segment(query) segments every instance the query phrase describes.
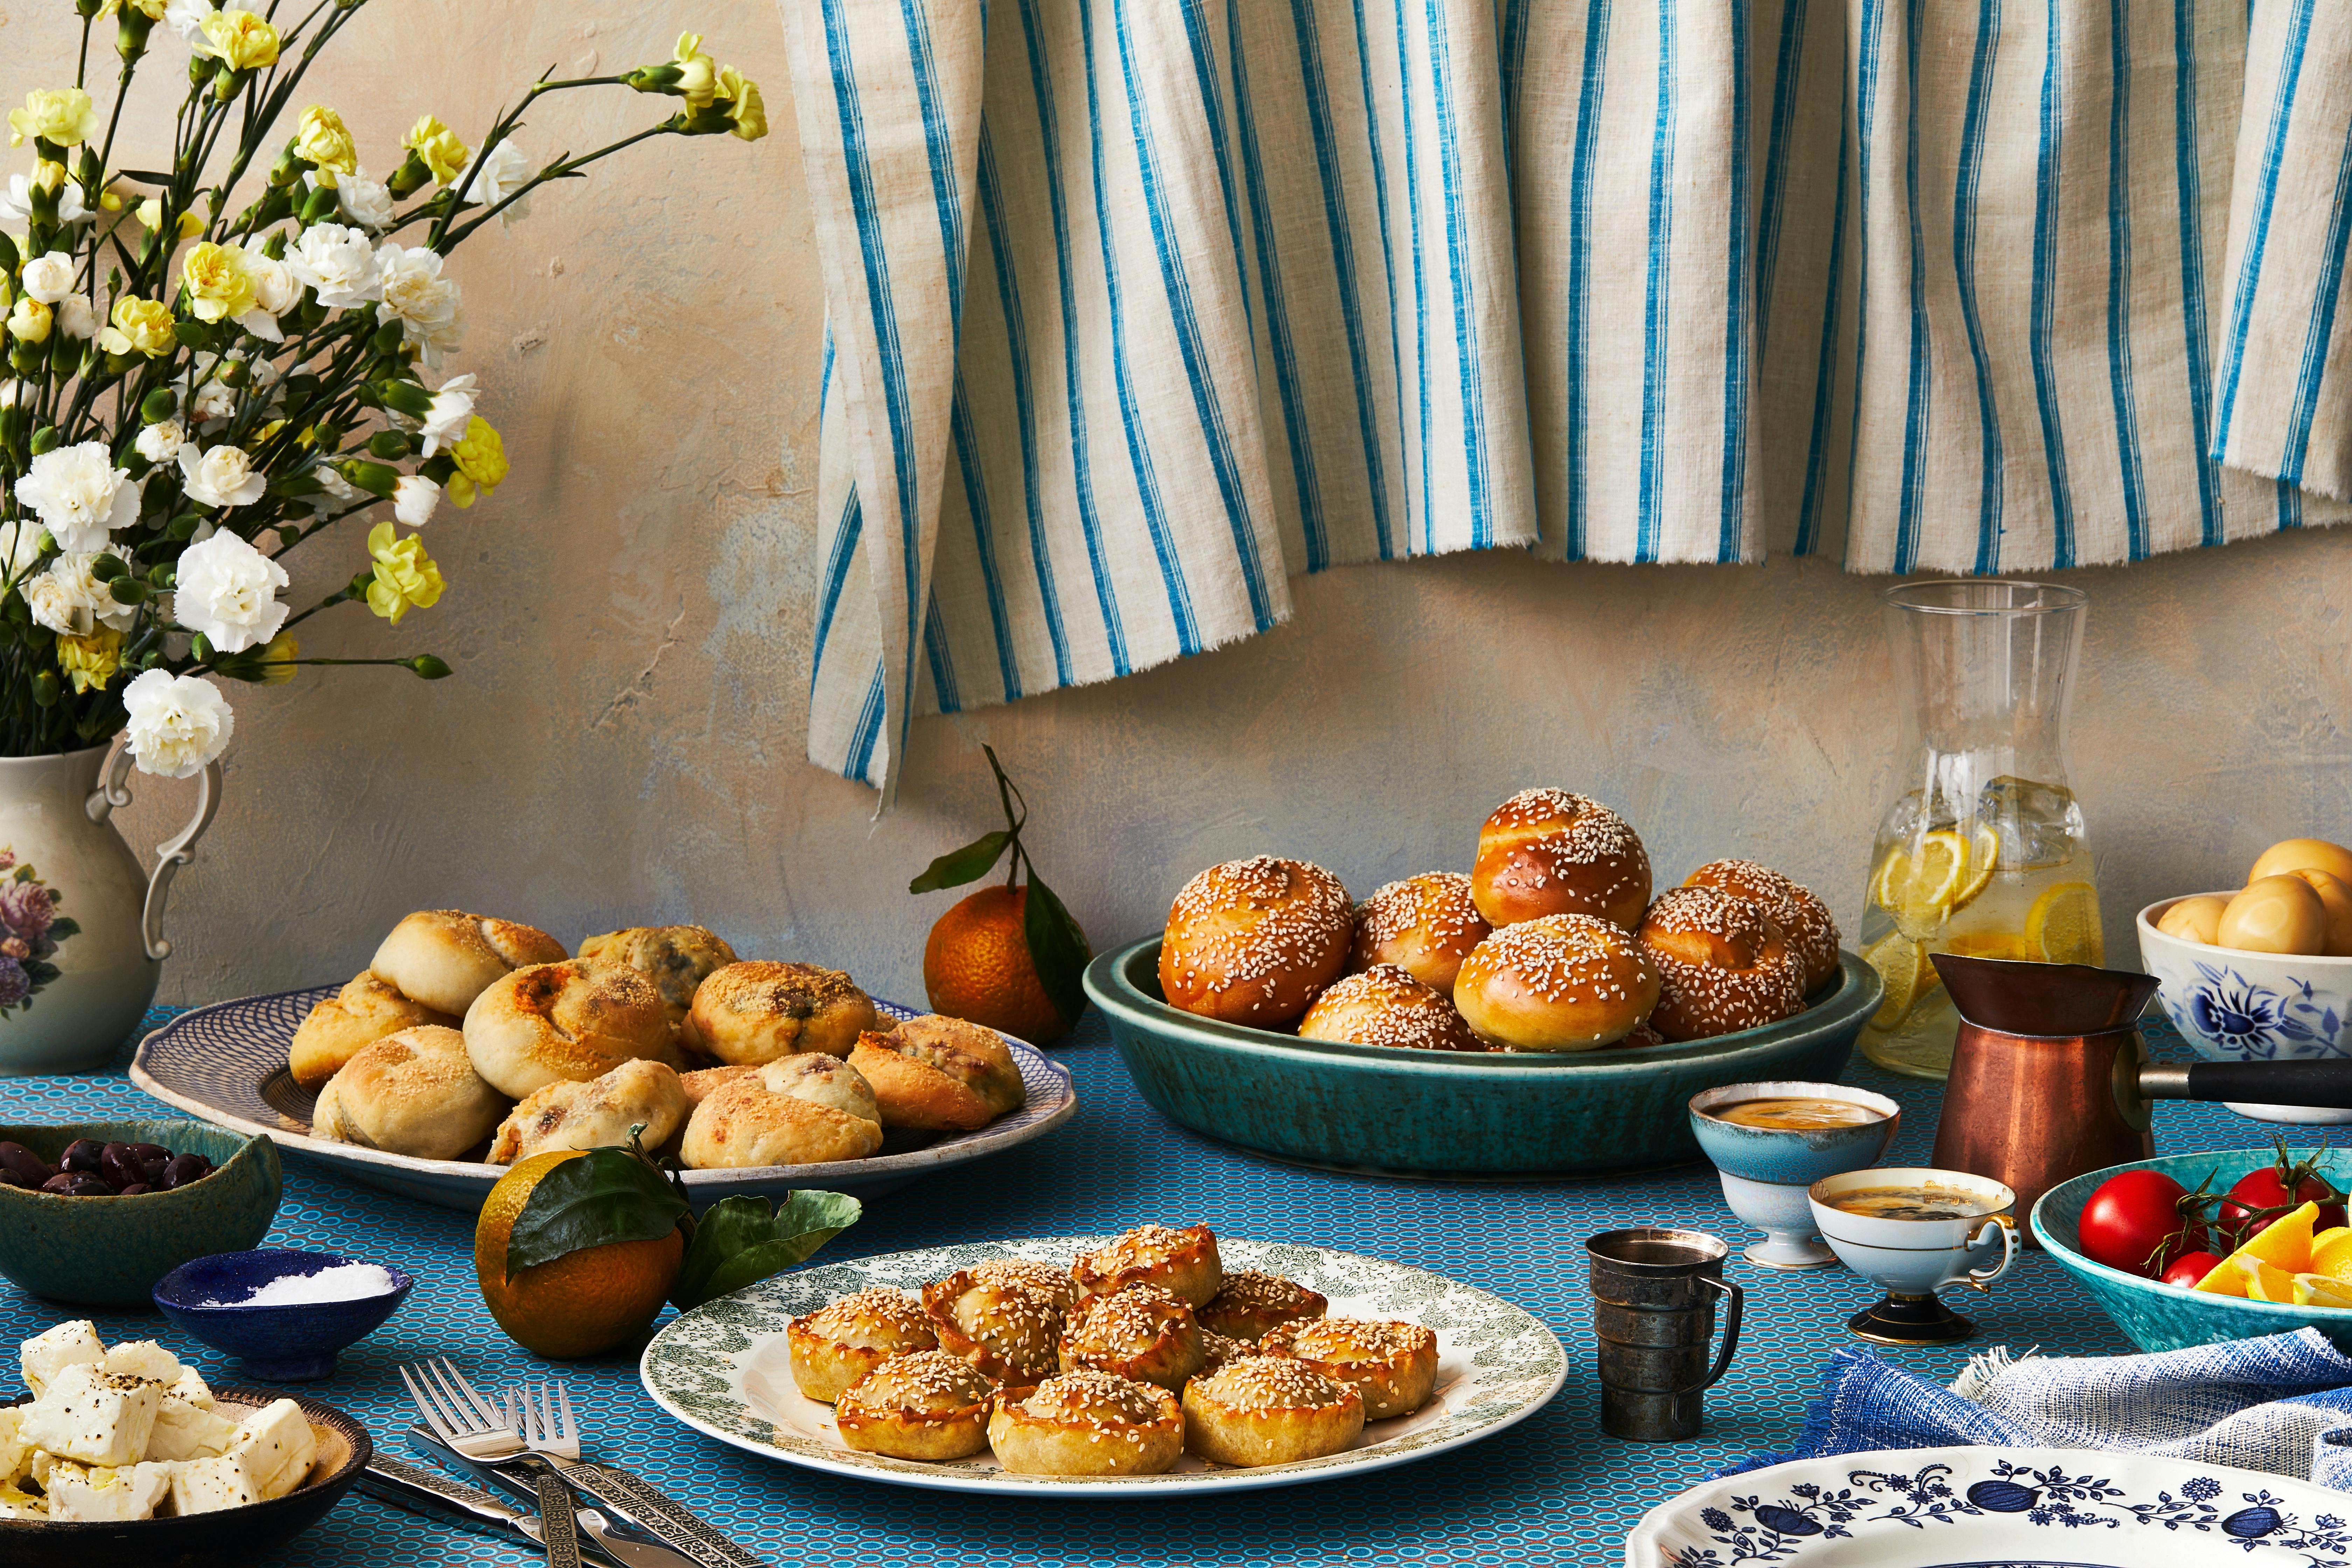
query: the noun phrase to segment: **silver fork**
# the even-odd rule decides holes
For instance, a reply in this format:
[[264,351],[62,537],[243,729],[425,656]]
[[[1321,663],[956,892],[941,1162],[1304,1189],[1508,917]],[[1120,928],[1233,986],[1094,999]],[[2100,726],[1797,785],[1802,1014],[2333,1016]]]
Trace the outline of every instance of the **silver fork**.
[[509,1386],[503,1391],[501,1418],[530,1450],[576,1461],[581,1456],[579,1429],[565,1384],[560,1381],[551,1384]]
[[446,1358],[398,1369],[415,1405],[427,1425],[455,1450],[479,1460],[515,1468],[530,1478],[537,1496],[542,1541],[551,1568],[581,1568],[576,1502],[569,1488],[550,1462],[527,1449],[515,1429]]

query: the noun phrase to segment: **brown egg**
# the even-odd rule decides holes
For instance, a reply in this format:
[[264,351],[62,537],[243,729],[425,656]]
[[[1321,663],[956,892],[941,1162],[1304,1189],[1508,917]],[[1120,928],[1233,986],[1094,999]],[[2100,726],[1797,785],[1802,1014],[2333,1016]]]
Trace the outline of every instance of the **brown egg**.
[[2352,956],[2352,883],[2327,871],[2305,868],[2290,873],[2311,885],[2319,897],[2326,918],[2326,953],[2332,956]]
[[2307,869],[2323,870],[2352,886],[2352,849],[2332,842],[2313,838],[2294,838],[2279,841],[2263,853],[2248,874],[2248,885],[2264,878]]
[[2230,900],[2217,896],[2207,895],[2184,899],[2168,907],[2156,922],[2157,929],[2165,934],[2183,940],[2211,945],[2217,944],[2220,922]]
[[2327,942],[2327,916],[2319,895],[2309,883],[2288,874],[2258,879],[2230,900],[2221,918],[2217,932],[2218,945],[2252,952],[2311,955],[2324,952]]

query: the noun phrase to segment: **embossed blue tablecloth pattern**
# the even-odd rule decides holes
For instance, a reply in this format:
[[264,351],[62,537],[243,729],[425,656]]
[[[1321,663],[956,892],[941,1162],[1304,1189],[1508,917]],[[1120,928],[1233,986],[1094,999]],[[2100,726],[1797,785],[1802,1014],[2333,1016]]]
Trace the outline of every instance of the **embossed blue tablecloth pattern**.
[[[1746,1244],[1706,1166],[1569,1184],[1384,1183],[1292,1168],[1178,1131],[1139,1100],[1096,1017],[1056,1054],[1073,1069],[1083,1103],[1070,1125],[1036,1143],[877,1200],[825,1257],[856,1256],[986,1237],[1112,1232],[1141,1221],[1204,1222],[1223,1233],[1330,1246],[1419,1265],[1492,1290],[1544,1320],[1569,1343],[1570,1379],[1549,1407],[1493,1439],[1410,1467],[1348,1481],[1167,1503],[1003,1500],[917,1490],[798,1471],[730,1448],[667,1421],[642,1392],[632,1358],[557,1367],[522,1353],[487,1317],[473,1279],[468,1219],[348,1182],[289,1153],[285,1200],[268,1244],[331,1249],[405,1267],[419,1283],[387,1327],[344,1352],[336,1376],[303,1389],[362,1418],[395,1452],[407,1415],[394,1369],[425,1354],[448,1353],[491,1383],[561,1375],[571,1380],[596,1453],[634,1467],[778,1564],[1097,1563],[1372,1564],[1611,1563],[1643,1510],[1735,1459],[1793,1437],[1821,1365],[1869,1292],[1848,1272],[1780,1274],[1734,1260],[1727,1273],[1749,1291],[1741,1354],[1708,1398],[1708,1426],[1699,1441],[1652,1447],[1599,1434],[1582,1238],[1610,1226],[1650,1223],[1694,1226]],[[1961,1302],[1982,1330],[1970,1347],[1887,1353],[1928,1376],[1948,1377],[1969,1350],[2000,1342],[2060,1353],[2113,1353],[2131,1347],[2054,1265],[2031,1252],[1990,1294]],[[541,1559],[355,1495],[268,1563],[537,1563]],[[0,1121],[40,1121],[157,1112],[156,1104],[117,1075],[0,1080]],[[2259,1145],[2273,1131],[2215,1107],[2158,1105],[2158,1146],[2167,1152]],[[1897,1098],[1906,1116],[1887,1163],[1926,1163],[1940,1089],[1856,1062],[1848,1078]],[[97,1319],[108,1340],[159,1336],[218,1382],[233,1376],[220,1358],[171,1332],[158,1316],[114,1313]],[[75,1313],[0,1284],[0,1350]]]

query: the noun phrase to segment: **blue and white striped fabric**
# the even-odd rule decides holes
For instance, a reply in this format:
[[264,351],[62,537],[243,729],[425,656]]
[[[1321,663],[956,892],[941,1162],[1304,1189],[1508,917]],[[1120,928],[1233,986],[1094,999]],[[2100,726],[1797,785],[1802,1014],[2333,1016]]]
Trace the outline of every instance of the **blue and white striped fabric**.
[[2352,321],[2337,321],[2352,198],[2352,5],[2333,0],[784,0],[799,121],[828,300],[811,757],[888,789],[912,719],[1121,675],[1266,629],[1289,615],[1288,576],[1338,564],[1507,545],[1557,559],[1755,563],[1769,549],[1839,555],[1854,571],[2023,572],[2112,562],[2342,519],[2352,493]]

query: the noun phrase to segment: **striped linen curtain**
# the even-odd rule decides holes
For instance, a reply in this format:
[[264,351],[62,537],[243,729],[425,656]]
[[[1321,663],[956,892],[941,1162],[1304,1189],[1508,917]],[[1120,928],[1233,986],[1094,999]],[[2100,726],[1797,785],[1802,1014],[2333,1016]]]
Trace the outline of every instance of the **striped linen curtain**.
[[828,309],[820,434],[820,563],[809,742],[814,761],[890,790],[911,718],[1115,677],[1269,628],[1289,614],[1288,576],[1339,564],[1507,545],[1571,561],[1756,563],[1769,549],[1836,555],[1856,572],[2022,572],[2113,562],[2342,519],[2352,493],[2352,322],[2336,320],[2352,209],[2352,0],[782,0]]

